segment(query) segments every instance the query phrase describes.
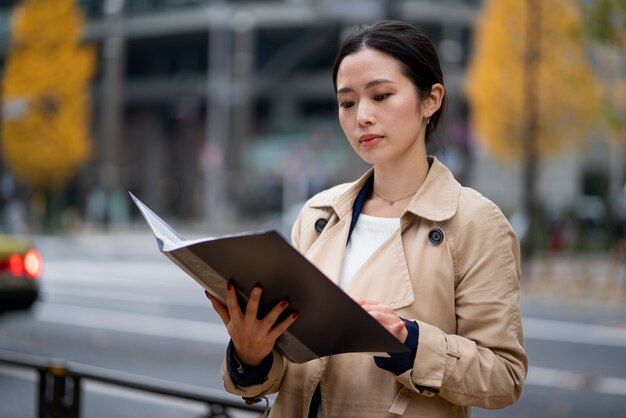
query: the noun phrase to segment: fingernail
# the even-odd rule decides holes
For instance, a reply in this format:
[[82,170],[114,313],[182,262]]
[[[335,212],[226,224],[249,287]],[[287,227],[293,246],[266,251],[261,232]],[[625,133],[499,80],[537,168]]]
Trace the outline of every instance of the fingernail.
[[290,316],[294,319],[296,319],[299,315],[297,312],[295,313],[294,313]]
[[233,286],[231,282],[229,281],[227,284],[227,289],[228,291],[232,290]]
[[280,301],[280,307],[283,308],[287,307],[288,303],[286,301],[282,301],[281,303]]
[[207,298],[209,298],[209,293],[206,289],[204,292]]

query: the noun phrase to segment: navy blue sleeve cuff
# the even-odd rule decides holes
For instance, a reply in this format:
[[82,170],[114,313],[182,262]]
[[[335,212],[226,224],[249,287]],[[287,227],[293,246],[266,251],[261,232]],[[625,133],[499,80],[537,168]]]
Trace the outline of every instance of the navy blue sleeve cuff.
[[411,369],[414,363],[419,340],[419,328],[418,323],[404,319],[408,333],[407,339],[405,340],[404,345],[411,351],[403,353],[391,353],[389,358],[375,356],[374,360],[377,366],[392,373],[397,376]]
[[245,387],[263,383],[270,371],[273,361],[272,352],[264,358],[260,365],[251,367],[242,365],[235,355],[232,340],[228,344],[226,356],[227,367],[230,375],[234,383],[238,386]]

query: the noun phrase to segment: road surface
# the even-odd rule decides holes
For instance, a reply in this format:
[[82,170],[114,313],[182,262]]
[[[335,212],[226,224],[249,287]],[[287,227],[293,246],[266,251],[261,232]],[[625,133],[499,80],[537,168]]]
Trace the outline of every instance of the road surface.
[[[150,235],[125,233],[112,236],[91,236],[42,237],[37,241],[46,262],[42,285],[42,299],[29,311],[0,315],[0,349],[29,353],[220,390],[219,369],[227,341],[227,335],[217,315],[213,312],[200,287],[160,254]],[[474,417],[533,417],[626,417],[626,309],[595,303],[573,303],[565,299],[524,296],[522,305],[527,350],[531,367],[521,400],[515,406],[499,411],[474,410]],[[200,404],[154,396],[95,383],[87,383],[82,408],[82,416],[90,418],[129,417],[206,417],[207,408]],[[35,417],[36,375],[21,369],[0,366],[0,418]]]

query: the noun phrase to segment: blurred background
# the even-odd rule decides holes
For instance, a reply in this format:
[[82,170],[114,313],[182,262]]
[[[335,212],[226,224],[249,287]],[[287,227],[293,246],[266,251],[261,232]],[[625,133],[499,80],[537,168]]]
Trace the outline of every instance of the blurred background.
[[[617,0],[59,0],[0,0],[1,140],[0,157],[0,249],[7,262],[0,260],[0,301],[6,308],[20,291],[30,309],[0,315],[0,349],[52,357],[220,389],[217,373],[224,345],[218,319],[207,306],[200,289],[159,254],[145,224],[127,194],[129,190],[189,238],[271,228],[286,234],[304,201],[324,188],[359,177],[368,167],[355,156],[340,130],[331,76],[332,61],[341,39],[357,25],[387,18],[404,20],[422,29],[436,44],[444,70],[449,105],[432,150],[464,185],[474,188],[501,206],[523,243],[522,302],[531,370],[523,398],[515,407],[501,412],[476,411],[476,416],[626,416],[626,133],[626,0]],[[96,386],[82,405],[86,416],[203,416],[202,408],[164,402]],[[0,365],[0,399],[0,417],[34,416],[36,379],[29,373]],[[24,260],[19,270],[9,261],[15,253]],[[27,257],[28,250],[39,251],[39,265]]]

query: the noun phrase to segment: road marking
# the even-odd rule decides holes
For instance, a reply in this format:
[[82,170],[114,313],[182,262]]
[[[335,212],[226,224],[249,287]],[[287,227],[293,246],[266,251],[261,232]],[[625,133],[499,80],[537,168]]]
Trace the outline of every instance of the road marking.
[[585,392],[592,392],[600,394],[611,395],[626,396],[626,379],[610,377],[602,377],[592,376],[580,373],[555,369],[530,366],[526,381],[526,385],[539,386]]
[[47,303],[38,303],[34,309],[34,316],[37,321],[77,326],[82,327],[160,337],[183,339],[209,343],[226,345],[230,339],[223,324],[218,324],[207,321],[198,321],[165,317],[112,310]]
[[117,276],[111,275],[94,274],[93,272],[77,272],[73,273],[65,272],[56,272],[45,272],[41,279],[44,284],[48,282],[56,284],[70,285],[74,284],[87,285],[93,286],[93,285],[137,287],[139,285],[165,287],[174,287],[185,286],[191,284],[196,284],[194,280],[181,271],[175,271],[173,274],[166,277],[152,276],[148,277],[144,276],[125,276],[121,274]]
[[626,347],[626,329],[622,328],[590,324],[533,318],[523,317],[524,338],[531,340],[538,340],[573,343],[592,345],[620,347]]
[[[99,309],[51,303],[38,304],[36,315],[38,320],[95,328],[174,338],[180,338],[221,343],[228,340],[226,332],[221,324],[212,324],[208,322],[178,319],[103,309]],[[616,327],[523,317],[525,339],[558,342],[574,343],[590,345],[618,347],[622,348],[626,347],[626,329]],[[159,298],[122,295],[115,292],[101,295],[103,299],[144,302],[159,305]],[[223,339],[214,340],[210,335],[222,335]],[[196,305],[190,298],[189,303],[179,303],[187,306]],[[92,297],[97,297],[97,292],[88,294]],[[71,314],[78,311],[86,314]],[[77,295],[81,292],[76,290]]]
[[38,377],[38,375],[36,371],[32,369],[30,370],[23,367],[2,364],[0,367],[0,374],[22,380],[31,381],[35,382]]
[[177,293],[179,301],[174,299],[175,295],[170,293],[169,295],[153,295],[142,293],[130,293],[105,290],[95,290],[92,288],[85,288],[81,289],[75,288],[69,288],[62,286],[53,286],[47,285],[43,287],[43,298],[46,302],[50,301],[50,297],[58,297],[71,299],[78,298],[84,298],[88,300],[98,299],[116,302],[130,302],[168,306],[183,306],[188,307],[192,306],[201,307],[206,307],[211,305],[204,295],[200,286],[194,286],[197,295],[202,295],[196,298],[186,292],[182,297]]

